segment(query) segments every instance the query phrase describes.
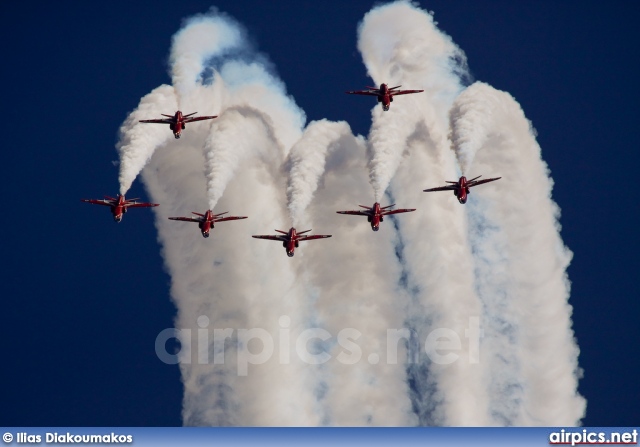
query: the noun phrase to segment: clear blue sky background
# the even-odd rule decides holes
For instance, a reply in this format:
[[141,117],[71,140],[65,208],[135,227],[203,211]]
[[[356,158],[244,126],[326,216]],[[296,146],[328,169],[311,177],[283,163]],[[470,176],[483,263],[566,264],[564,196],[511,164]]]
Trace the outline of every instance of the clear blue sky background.
[[[372,102],[342,93],[371,84],[356,48],[356,26],[373,4],[369,1],[278,1],[239,0],[172,2],[162,0],[133,2],[5,2],[0,8],[2,52],[2,182],[4,218],[2,222],[2,326],[3,356],[0,398],[0,426],[73,425],[153,426],[180,425],[182,388],[178,367],[162,364],[153,353],[155,336],[171,325],[175,310],[168,295],[169,278],[163,268],[151,212],[142,209],[116,226],[106,209],[84,205],[78,199],[118,192],[115,145],[118,127],[144,94],[168,80],[167,63],[170,39],[186,16],[207,11],[213,4],[245,24],[258,48],[269,56],[291,94],[311,119],[347,120],[357,134],[368,134]],[[638,85],[639,3],[628,1],[489,1],[426,0],[419,3],[434,12],[439,25],[466,52],[473,77],[514,95],[538,131],[538,140],[555,182],[554,197],[562,209],[562,237],[575,255],[569,270],[576,335],[581,349],[580,363],[586,372],[579,388],[588,401],[585,425],[631,425],[639,422],[640,321],[636,222],[639,216],[636,180],[639,162]],[[139,180],[130,193],[146,197]]]

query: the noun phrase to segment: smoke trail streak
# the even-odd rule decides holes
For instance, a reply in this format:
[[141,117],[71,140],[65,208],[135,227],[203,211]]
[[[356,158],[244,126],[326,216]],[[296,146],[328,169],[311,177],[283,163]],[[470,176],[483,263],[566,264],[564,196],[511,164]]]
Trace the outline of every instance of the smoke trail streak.
[[274,157],[273,166],[280,166],[282,148],[275,147],[275,151],[270,152],[264,142],[265,134],[274,143],[271,121],[269,117],[250,107],[233,107],[226,109],[223,115],[212,125],[211,132],[205,144],[205,153],[206,161],[205,166],[209,204],[209,209],[213,209],[222,196],[227,185],[236,173],[238,167],[242,161],[252,156]]
[[120,138],[117,147],[120,157],[120,171],[119,175],[120,189],[120,194],[126,194],[136,177],[152,156],[157,147],[167,143],[173,136],[169,130],[162,128],[158,125],[140,123],[139,120],[155,116],[163,110],[172,111],[177,110],[177,99],[173,86],[162,85],[141,99],[139,105],[127,118],[120,129]]
[[378,82],[386,82],[426,91],[404,97],[393,104],[389,112],[373,114],[374,120],[370,136],[372,185],[378,197],[390,181],[393,194],[402,206],[417,206],[417,213],[396,219],[402,243],[397,249],[402,263],[406,287],[412,298],[405,321],[414,330],[418,340],[423,344],[431,332],[439,328],[451,329],[460,340],[460,349],[456,351],[457,361],[448,364],[434,355],[412,352],[410,356],[416,363],[408,365],[408,379],[412,386],[412,403],[421,425],[485,425],[488,420],[488,400],[480,364],[474,363],[472,342],[464,336],[473,318],[481,315],[480,303],[475,293],[465,217],[461,209],[443,201],[444,197],[425,197],[421,190],[429,179],[440,182],[442,176],[456,176],[457,163],[447,141],[448,127],[447,112],[461,88],[460,77],[464,73],[465,57],[449,38],[437,29],[431,15],[407,2],[397,2],[374,9],[366,15],[360,28],[358,45],[370,75]]
[[[243,48],[243,56],[254,54],[255,60],[250,63],[223,57],[215,68],[220,71],[213,84],[223,90],[221,105],[224,111],[218,120],[213,123],[205,145],[207,186],[209,207],[213,209],[223,193],[227,184],[233,176],[242,158],[254,155],[267,156],[275,156],[282,161],[295,141],[299,139],[305,119],[304,113],[286,94],[286,90],[282,82],[268,72],[262,61],[263,56],[252,53],[246,44]],[[266,153],[264,147],[253,136],[257,126],[262,126],[268,133],[270,138],[279,147],[270,155]]]
[[[488,316],[486,339],[492,366],[492,395],[497,397],[492,404],[492,412],[502,420],[515,425],[576,425],[584,415],[585,399],[577,393],[578,366],[577,359],[579,352],[571,328],[571,307],[567,302],[570,286],[565,272],[573,254],[563,245],[559,232],[559,208],[551,199],[552,181],[531,127],[519,105],[509,94],[498,91],[484,83],[475,83],[458,100],[457,112],[452,116],[453,133],[459,135],[454,147],[459,156],[466,159],[474,173],[501,173],[500,188],[479,187],[470,211],[471,236],[476,264],[476,279]],[[474,128],[474,134],[469,136],[470,123]],[[479,120],[480,112],[488,114]]]
[[326,120],[312,122],[307,126],[301,138],[291,149],[287,162],[287,169],[289,173],[287,189],[288,209],[294,227],[299,226],[303,217],[303,213],[311,201],[318,187],[318,182],[324,172],[327,156],[336,149],[346,150],[337,144],[342,137],[351,136],[350,126],[345,122],[333,122]]
[[465,55],[450,39],[435,27],[432,16],[407,2],[401,1],[375,8],[366,15],[359,28],[358,47],[369,74],[377,84],[402,85],[406,88],[427,90],[426,92],[399,97],[387,112],[383,112],[378,105],[372,112],[373,122],[369,137],[371,154],[370,161],[370,174],[376,200],[380,200],[400,163],[407,139],[413,132],[420,121],[431,118],[412,113],[419,105],[429,100],[436,110],[448,110],[450,98],[459,92],[459,84],[449,80],[464,72]]
[[450,137],[453,149],[456,153],[463,175],[467,173],[479,148],[486,143],[487,135],[486,131],[494,120],[493,114],[498,105],[495,95],[484,95],[478,92],[477,86],[482,84],[477,83],[462,92],[456,100],[450,112],[450,126],[451,130]]
[[[417,418],[412,414],[405,371],[406,350],[402,341],[397,343],[397,360],[391,355],[387,355],[387,349],[396,350],[394,340],[387,346],[387,330],[402,329],[407,296],[399,289],[400,269],[394,253],[396,240],[391,221],[382,224],[379,232],[373,233],[365,218],[335,215],[335,210],[352,209],[356,203],[370,203],[370,189],[366,175],[365,143],[362,139],[345,134],[336,141],[336,150],[328,152],[325,169],[320,178],[319,186],[307,210],[309,220],[319,228],[331,228],[334,237],[324,242],[304,246],[304,274],[308,276],[315,299],[314,306],[319,324],[334,337],[323,344],[326,353],[332,357],[323,366],[325,387],[321,390],[322,401],[327,409],[326,424],[342,426],[395,426],[415,425]],[[352,347],[346,337],[358,338]]]

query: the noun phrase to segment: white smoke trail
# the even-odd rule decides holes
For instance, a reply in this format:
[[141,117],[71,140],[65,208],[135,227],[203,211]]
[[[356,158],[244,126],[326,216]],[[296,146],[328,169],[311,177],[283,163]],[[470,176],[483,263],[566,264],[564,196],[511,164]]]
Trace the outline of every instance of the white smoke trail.
[[141,99],[138,106],[128,117],[121,127],[120,132],[120,140],[116,146],[120,156],[120,171],[119,175],[120,189],[120,194],[126,194],[137,176],[152,156],[157,147],[167,143],[173,136],[167,125],[140,123],[139,120],[157,118],[159,113],[173,113],[177,108],[177,99],[173,86],[162,85]]
[[565,272],[573,254],[563,245],[559,232],[559,208],[551,199],[552,181],[531,127],[519,105],[509,94],[495,90],[487,84],[475,83],[458,98],[452,120],[455,149],[474,174],[503,175],[495,187],[479,186],[470,201],[471,236],[476,263],[476,280],[487,313],[485,339],[491,366],[493,403],[492,412],[499,422],[514,425],[576,425],[584,415],[585,399],[577,393],[578,366],[577,359],[579,353],[571,328],[571,307],[567,302],[569,295],[569,283]]
[[479,87],[482,83],[476,83],[463,91],[456,100],[450,112],[450,126],[451,130],[450,137],[453,149],[456,153],[463,176],[467,173],[478,149],[484,145],[488,136],[486,132],[490,125],[495,120],[493,116],[494,110],[499,106],[496,95],[485,95]]
[[412,352],[410,358],[414,363],[408,365],[408,378],[412,386],[412,403],[421,425],[486,425],[489,421],[487,392],[481,364],[477,364],[472,339],[465,337],[474,318],[481,316],[480,302],[474,291],[473,268],[467,235],[467,223],[462,209],[444,197],[425,197],[421,190],[430,182],[442,182],[442,176],[455,178],[458,170],[455,157],[447,142],[448,126],[447,112],[461,90],[460,77],[464,72],[465,56],[450,38],[437,29],[431,15],[407,2],[397,2],[374,9],[366,15],[360,28],[358,45],[370,75],[379,83],[385,82],[411,89],[425,89],[423,93],[399,97],[388,112],[373,112],[374,120],[370,135],[371,159],[371,181],[378,198],[391,180],[392,200],[402,206],[419,208],[417,212],[397,217],[396,224],[399,230],[397,252],[403,265],[403,284],[412,297],[405,316],[405,322],[415,333],[422,347],[431,332],[441,327],[452,331],[460,339],[460,348],[454,352],[458,360],[449,364],[433,353],[427,358],[423,352]]
[[252,156],[274,157],[273,166],[279,166],[282,159],[282,149],[277,147],[275,151],[269,151],[270,147],[265,144],[265,137],[274,142],[271,121],[269,117],[252,108],[246,107],[233,107],[226,109],[222,116],[213,124],[205,147],[207,187],[208,193],[209,209],[213,209],[220,199],[228,183],[234,176],[241,162]]
[[[326,424],[342,426],[400,426],[415,425],[416,419],[412,411],[405,369],[406,350],[402,342],[387,344],[387,330],[402,330],[407,297],[398,286],[401,273],[394,251],[396,241],[392,222],[385,221],[375,234],[364,217],[337,215],[335,211],[357,208],[358,202],[371,205],[370,186],[367,181],[365,144],[361,137],[355,138],[349,134],[344,134],[335,142],[336,150],[328,152],[325,164],[326,168],[320,177],[319,185],[307,210],[309,221],[319,228],[330,228],[334,237],[326,242],[308,243],[304,248],[304,275],[308,276],[318,323],[333,337],[324,344],[326,352],[331,358],[323,367],[322,401],[326,407]],[[397,360],[387,349],[395,353],[397,343]],[[348,342],[347,337],[358,338],[353,342]]]
[[303,214],[313,197],[318,187],[318,182],[325,170],[327,156],[335,149],[346,150],[337,144],[343,137],[351,136],[350,126],[345,122],[332,122],[327,120],[313,121],[307,126],[300,140],[292,147],[287,161],[289,174],[287,188],[288,210],[294,227],[299,226],[303,218]]
[[[218,67],[225,92],[222,106],[225,111],[213,124],[205,145],[207,187],[210,210],[216,205],[241,161],[249,156],[276,157],[281,162],[286,156],[290,148],[300,136],[305,119],[304,112],[296,106],[292,99],[286,95],[286,91],[283,83],[269,73],[259,60],[250,63],[234,60],[226,60]],[[269,139],[277,145],[277,149],[271,153],[266,151],[266,144],[255,139],[256,125],[267,132]]]
[[232,18],[222,15],[213,9],[209,14],[198,15],[187,20],[181,30],[173,36],[170,56],[171,72],[173,84],[180,97],[187,97],[192,93],[193,89],[197,87],[210,60],[217,57],[221,57],[232,52],[237,52],[244,44],[244,32]]

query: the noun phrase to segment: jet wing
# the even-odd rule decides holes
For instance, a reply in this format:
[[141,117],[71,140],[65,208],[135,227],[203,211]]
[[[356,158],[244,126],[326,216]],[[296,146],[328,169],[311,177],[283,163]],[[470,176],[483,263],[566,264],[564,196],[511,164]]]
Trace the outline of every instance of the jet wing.
[[453,190],[457,189],[457,186],[455,185],[452,185],[448,186],[439,187],[428,189],[423,190],[424,192],[428,192],[441,191]]
[[236,220],[245,219],[248,217],[244,216],[230,216],[226,217],[217,219],[214,219],[214,222],[218,222]]
[[415,209],[397,209],[395,210],[385,211],[380,214],[385,215],[389,215],[401,213],[411,212],[417,210]]
[[497,177],[499,178],[492,178],[474,181],[468,183],[468,187],[471,187],[485,183],[491,182],[497,180],[501,178],[502,177]]
[[253,235],[252,237],[254,238],[271,240],[280,241],[284,241],[288,239],[284,236],[264,235]]
[[303,236],[298,239],[300,241],[305,241],[317,239],[328,238],[332,237],[332,235],[311,235],[309,236]]
[[108,206],[112,206],[113,204],[113,202],[108,200],[100,199],[81,199],[82,202],[100,205]]
[[123,206],[127,208],[149,207],[154,207],[159,206],[159,204],[151,203],[134,203],[128,204],[130,203],[125,203]]
[[365,90],[367,91],[360,90],[362,91],[347,91],[344,93],[351,94],[361,95],[376,96],[380,96],[379,92],[373,91]]
[[351,215],[357,215],[368,216],[371,214],[366,211],[363,211],[358,210],[354,211],[337,211],[336,213],[340,214]]
[[181,221],[190,222],[194,222],[199,223],[203,221],[203,219],[202,218],[184,217],[168,217],[169,220]]
[[422,92],[425,90],[403,90],[399,91],[390,91],[390,95],[394,96],[399,95],[409,94]]
[[201,117],[196,117],[190,118],[192,117],[186,118],[185,117],[184,122],[187,123],[192,122],[205,120],[217,118],[217,116],[199,116]]
[[169,124],[173,123],[173,120],[171,119],[152,119],[150,120],[139,120],[139,122],[144,123],[154,123]]

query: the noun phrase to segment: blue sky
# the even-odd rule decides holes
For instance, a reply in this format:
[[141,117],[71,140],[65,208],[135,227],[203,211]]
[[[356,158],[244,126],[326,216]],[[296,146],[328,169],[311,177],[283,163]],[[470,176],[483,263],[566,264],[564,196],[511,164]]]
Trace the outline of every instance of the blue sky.
[[[116,226],[104,209],[81,204],[79,199],[118,192],[115,144],[118,127],[144,94],[168,81],[167,60],[172,35],[179,29],[182,19],[215,5],[245,25],[257,48],[268,56],[298,105],[313,119],[346,120],[357,134],[368,134],[372,102],[342,93],[371,84],[356,47],[356,26],[373,4],[367,1],[336,2],[259,2],[250,0],[210,2],[83,3],[62,5],[9,3],[3,7],[1,34],[4,48],[3,92],[5,115],[2,174],[6,217],[2,223],[5,318],[1,330],[6,355],[0,416],[3,425],[85,425],[180,425],[182,387],[178,369],[157,360],[153,348],[156,334],[172,325],[174,313],[151,212],[141,210]],[[637,23],[639,7],[631,2],[519,2],[421,1],[421,6],[433,11],[440,27],[465,51],[473,77],[512,94],[532,122],[555,183],[553,197],[562,210],[562,237],[575,256],[569,268],[575,331],[581,351],[579,364],[586,371],[579,388],[588,401],[585,425],[632,425],[639,420],[637,371],[640,340],[635,220],[638,216],[634,179],[638,162]],[[135,182],[131,193],[146,196],[140,182]]]

